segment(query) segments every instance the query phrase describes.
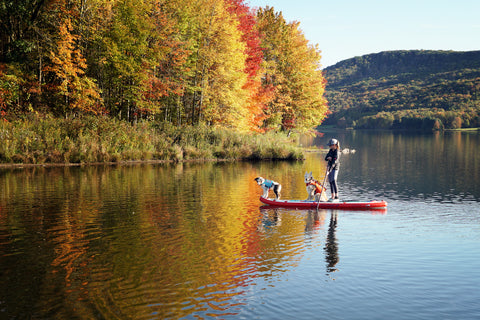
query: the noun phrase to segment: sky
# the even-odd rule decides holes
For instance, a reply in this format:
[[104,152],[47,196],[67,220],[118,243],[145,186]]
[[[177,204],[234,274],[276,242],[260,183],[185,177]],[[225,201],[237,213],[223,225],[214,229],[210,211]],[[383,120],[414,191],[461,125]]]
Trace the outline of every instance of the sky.
[[367,54],[395,50],[446,50],[463,51],[480,50],[480,0],[317,0],[244,0],[252,8],[271,6],[278,12],[280,11],[287,22],[298,21],[301,29],[311,44],[317,44],[322,53],[321,67],[325,68],[343,60]]

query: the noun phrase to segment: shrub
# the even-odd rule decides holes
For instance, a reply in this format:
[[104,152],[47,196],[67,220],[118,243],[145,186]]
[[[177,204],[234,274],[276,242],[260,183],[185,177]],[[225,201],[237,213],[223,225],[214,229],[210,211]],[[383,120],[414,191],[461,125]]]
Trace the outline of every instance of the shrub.
[[223,128],[209,127],[205,125],[176,127],[167,123],[157,123],[144,121],[134,124],[107,117],[83,116],[69,119],[55,118],[48,116],[30,116],[13,122],[0,122],[0,162],[7,163],[17,162],[22,163],[76,163],[113,162],[133,160],[171,160],[175,161],[190,160],[225,159],[302,159],[303,155],[296,142],[282,134],[268,133],[263,135],[242,133]]

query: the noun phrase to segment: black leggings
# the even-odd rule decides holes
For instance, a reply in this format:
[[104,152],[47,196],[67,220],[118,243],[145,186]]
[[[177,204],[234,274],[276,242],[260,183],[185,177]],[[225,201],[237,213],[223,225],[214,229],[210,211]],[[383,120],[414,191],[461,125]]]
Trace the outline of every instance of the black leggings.
[[335,180],[328,182],[330,183],[331,193],[333,194],[337,194],[338,192],[337,185],[337,181]]
[[328,176],[331,190],[332,194],[337,194],[338,192],[337,181],[336,179],[338,175],[338,170],[332,170],[329,174]]

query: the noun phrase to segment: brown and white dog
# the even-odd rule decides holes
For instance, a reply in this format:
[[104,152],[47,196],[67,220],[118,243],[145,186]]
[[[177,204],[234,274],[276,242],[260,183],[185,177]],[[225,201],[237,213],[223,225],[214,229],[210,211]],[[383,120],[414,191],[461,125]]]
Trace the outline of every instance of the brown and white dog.
[[[304,178],[305,178],[306,188],[308,195],[308,199],[307,197],[306,201],[327,201],[328,199],[326,193],[326,188],[319,182],[313,178],[312,173],[305,172]],[[323,191],[322,193],[322,189],[323,187]]]
[[279,200],[280,198],[281,184],[272,180],[267,180],[262,177],[258,177],[254,179],[257,183],[259,185],[262,187],[263,191],[262,197],[264,198],[268,198],[268,194],[270,189],[272,189],[275,194],[275,200]]

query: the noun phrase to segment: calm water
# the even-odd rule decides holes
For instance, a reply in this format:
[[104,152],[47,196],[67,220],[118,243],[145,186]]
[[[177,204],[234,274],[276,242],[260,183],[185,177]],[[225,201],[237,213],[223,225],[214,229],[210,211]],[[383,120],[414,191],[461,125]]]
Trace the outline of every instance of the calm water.
[[[309,153],[305,162],[220,163],[165,165],[102,166],[77,168],[0,169],[0,319],[319,319],[480,319],[480,133],[454,133],[418,135],[360,132],[345,132],[337,135],[343,146],[356,149],[356,154],[343,155],[339,183],[343,199],[386,199],[389,204],[387,212],[273,209],[261,206],[258,198],[262,191],[253,180],[258,175],[283,183],[283,198],[307,198],[302,176],[307,169],[318,179],[323,179],[325,153]],[[322,138],[304,139],[303,144],[325,144],[331,135]]]

